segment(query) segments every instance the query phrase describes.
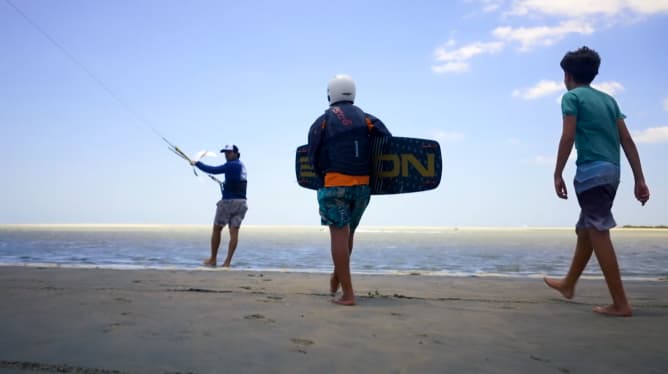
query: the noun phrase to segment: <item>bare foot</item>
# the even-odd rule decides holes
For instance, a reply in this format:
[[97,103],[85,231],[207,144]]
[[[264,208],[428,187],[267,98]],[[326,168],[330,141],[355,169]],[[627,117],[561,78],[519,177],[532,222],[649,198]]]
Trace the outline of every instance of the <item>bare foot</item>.
[[560,292],[564,298],[569,299],[569,300],[573,298],[574,294],[574,290],[572,289],[567,289],[564,285],[562,280],[551,279],[546,277],[544,277],[544,281],[546,285]]
[[628,317],[632,316],[632,311],[629,306],[623,307],[617,307],[613,305],[603,306],[597,306],[593,308],[593,312],[598,313],[603,315],[623,317]]
[[206,260],[203,263],[204,266],[216,267],[217,263],[216,264],[216,260],[210,258]]
[[330,292],[332,296],[334,296],[338,290],[340,283],[335,273],[332,273],[330,279]]
[[332,299],[331,302],[339,305],[348,306],[352,306],[356,305],[354,297],[351,299],[345,299],[342,297],[338,299]]

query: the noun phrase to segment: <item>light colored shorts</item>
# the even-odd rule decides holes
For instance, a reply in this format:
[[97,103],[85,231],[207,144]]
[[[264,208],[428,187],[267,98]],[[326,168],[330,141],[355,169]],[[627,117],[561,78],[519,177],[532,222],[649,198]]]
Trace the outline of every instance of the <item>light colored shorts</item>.
[[611,211],[617,189],[617,185],[613,184],[600,185],[578,193],[577,196],[581,211],[579,219],[575,226],[578,228],[593,228],[599,231],[605,231],[617,226]]
[[330,187],[320,188],[317,194],[322,225],[333,225],[337,227],[341,227],[349,225],[351,230],[355,230],[359,224],[362,216],[370,200],[370,189],[368,185],[355,185],[357,186],[339,187]]
[[214,220],[214,225],[224,226],[229,225],[231,227],[240,227],[248,208],[246,199],[225,199],[217,202],[217,208]]

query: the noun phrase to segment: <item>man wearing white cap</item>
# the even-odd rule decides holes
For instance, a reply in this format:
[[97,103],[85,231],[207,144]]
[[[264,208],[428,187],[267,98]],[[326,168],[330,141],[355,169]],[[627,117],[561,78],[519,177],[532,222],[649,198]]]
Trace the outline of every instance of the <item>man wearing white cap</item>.
[[217,204],[216,214],[214,219],[213,228],[211,239],[211,257],[204,261],[204,265],[211,266],[216,266],[217,262],[217,255],[221,240],[221,231],[226,225],[229,227],[230,239],[227,256],[225,261],[222,267],[229,267],[234,253],[237,247],[239,230],[242,222],[248,209],[246,197],[247,177],[247,173],[245,165],[239,159],[240,155],[239,148],[235,145],[226,145],[220,152],[225,154],[226,163],[219,166],[209,166],[199,161],[192,164],[207,174],[224,174],[225,178],[224,182],[221,186],[222,198]]

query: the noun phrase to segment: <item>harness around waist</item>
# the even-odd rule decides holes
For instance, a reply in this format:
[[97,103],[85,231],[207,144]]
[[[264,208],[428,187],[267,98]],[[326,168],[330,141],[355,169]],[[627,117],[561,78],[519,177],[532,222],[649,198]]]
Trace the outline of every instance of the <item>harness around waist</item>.
[[221,186],[221,192],[224,194],[229,194],[242,195],[245,199],[247,187],[247,181],[225,181]]

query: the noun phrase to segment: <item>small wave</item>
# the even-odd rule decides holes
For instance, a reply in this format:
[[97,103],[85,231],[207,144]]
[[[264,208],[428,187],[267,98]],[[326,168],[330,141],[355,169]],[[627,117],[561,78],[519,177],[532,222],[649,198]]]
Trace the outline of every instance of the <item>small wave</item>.
[[[0,267],[56,268],[65,269],[98,269],[139,271],[143,270],[174,271],[218,271],[284,273],[329,274],[331,270],[308,268],[289,268],[253,267],[233,267],[229,268],[204,266],[200,264],[194,264],[186,266],[172,265],[146,265],[114,264],[72,264],[27,262],[19,263],[0,262]],[[493,278],[516,279],[541,279],[549,274],[538,273],[522,274],[516,274],[477,272],[428,271],[418,270],[384,270],[380,271],[353,271],[352,275],[370,275],[409,276],[471,278]],[[648,281],[653,282],[658,281],[663,282],[668,281],[668,277],[664,276],[657,277],[637,276],[622,277],[624,281]],[[604,280],[603,275],[583,275],[580,279],[595,280]]]

